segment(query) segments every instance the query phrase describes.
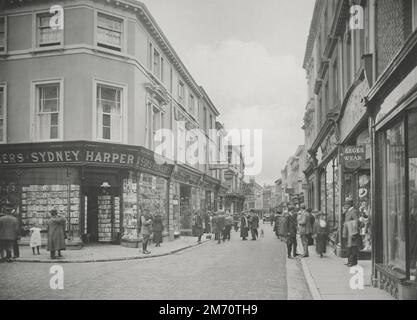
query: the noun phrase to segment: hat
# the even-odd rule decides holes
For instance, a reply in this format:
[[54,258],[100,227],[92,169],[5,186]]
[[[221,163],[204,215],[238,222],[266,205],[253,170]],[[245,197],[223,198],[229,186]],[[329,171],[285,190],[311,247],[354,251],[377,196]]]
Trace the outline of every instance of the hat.
[[353,199],[349,198],[346,198],[345,201],[345,203],[343,204],[348,205],[352,205],[353,203]]

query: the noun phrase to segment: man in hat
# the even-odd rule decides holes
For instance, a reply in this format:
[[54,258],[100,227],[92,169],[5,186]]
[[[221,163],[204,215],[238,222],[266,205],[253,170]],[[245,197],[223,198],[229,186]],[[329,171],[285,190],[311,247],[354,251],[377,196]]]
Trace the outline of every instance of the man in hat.
[[359,218],[357,210],[354,208],[353,204],[353,200],[349,198],[348,197],[345,201],[344,205],[345,221],[349,221],[353,219],[354,220],[358,220]]
[[294,259],[297,255],[297,241],[296,237],[297,231],[297,215],[294,210],[294,207],[289,207],[289,214],[286,216],[285,221],[286,242],[287,246],[287,255],[290,260],[291,258],[291,249],[293,252]]
[[248,231],[249,225],[248,219],[245,212],[242,213],[241,222],[241,227],[240,225],[241,233],[242,240],[247,240],[248,235]]

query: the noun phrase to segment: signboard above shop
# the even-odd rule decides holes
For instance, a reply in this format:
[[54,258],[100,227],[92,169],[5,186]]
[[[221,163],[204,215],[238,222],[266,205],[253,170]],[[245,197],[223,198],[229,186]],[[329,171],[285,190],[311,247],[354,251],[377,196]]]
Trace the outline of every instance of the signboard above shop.
[[366,159],[366,146],[362,145],[358,145],[360,146],[348,146],[344,147],[343,152],[341,155],[341,157],[343,161],[344,167],[347,169],[352,169],[352,170],[360,168],[363,163]]

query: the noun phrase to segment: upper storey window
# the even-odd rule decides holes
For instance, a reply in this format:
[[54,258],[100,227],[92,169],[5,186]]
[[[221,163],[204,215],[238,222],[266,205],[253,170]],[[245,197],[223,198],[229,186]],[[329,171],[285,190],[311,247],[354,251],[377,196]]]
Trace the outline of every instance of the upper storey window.
[[6,18],[4,17],[0,17],[0,53],[5,52],[6,50]]
[[63,34],[62,29],[56,28],[51,28],[50,22],[54,15],[48,12],[46,13],[41,13],[36,16],[37,30],[37,47],[41,47],[54,46],[61,45],[63,41]]
[[99,13],[98,12],[97,21],[97,44],[98,46],[113,50],[121,51],[122,45],[122,35],[123,21],[115,17]]

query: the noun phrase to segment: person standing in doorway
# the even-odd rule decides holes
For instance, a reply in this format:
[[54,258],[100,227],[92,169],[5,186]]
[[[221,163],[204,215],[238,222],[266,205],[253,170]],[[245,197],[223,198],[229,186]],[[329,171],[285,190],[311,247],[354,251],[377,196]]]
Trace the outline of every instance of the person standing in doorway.
[[50,213],[51,216],[48,222],[48,237],[47,250],[50,251],[50,258],[55,260],[56,256],[56,251],[58,251],[59,256],[61,256],[60,251],[65,249],[65,232],[66,220],[62,215],[58,215],[57,210],[51,210]]
[[152,252],[147,250],[147,248],[151,233],[152,219],[149,213],[146,213],[140,216],[141,225],[140,232],[142,236],[142,253],[145,254],[149,254]]
[[14,242],[17,241],[19,228],[18,219],[11,214],[9,211],[5,216],[0,217],[0,246],[1,262],[7,261],[8,262],[13,262],[12,258],[11,256]]

